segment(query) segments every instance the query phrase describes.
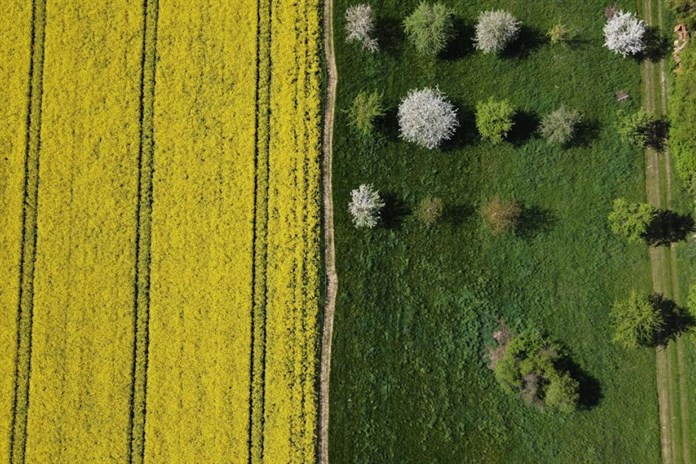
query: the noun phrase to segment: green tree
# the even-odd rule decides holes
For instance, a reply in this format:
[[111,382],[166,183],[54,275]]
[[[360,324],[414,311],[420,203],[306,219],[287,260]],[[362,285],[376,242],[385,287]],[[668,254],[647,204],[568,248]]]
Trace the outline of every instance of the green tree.
[[547,35],[552,45],[555,45],[567,42],[571,39],[572,30],[564,23],[559,21],[550,28]]
[[624,141],[640,147],[644,147],[654,139],[654,121],[643,108],[638,111],[633,113],[627,113],[623,111],[619,111],[617,118],[617,130],[619,134]]
[[502,142],[512,128],[515,111],[511,104],[506,100],[496,100],[491,98],[488,100],[477,103],[476,112],[476,125],[483,139],[488,140],[495,144]]
[[639,295],[634,289],[627,300],[615,302],[612,307],[611,314],[615,327],[614,342],[627,349],[635,349],[641,346],[649,346],[655,343],[658,335],[665,325],[664,317],[659,309],[646,297]]
[[541,122],[539,130],[542,136],[550,143],[554,143],[564,145],[569,143],[573,138],[577,127],[581,120],[581,115],[577,110],[569,109],[562,105],[560,108],[544,116]]
[[566,372],[552,376],[545,392],[545,404],[549,407],[557,409],[562,412],[566,413],[570,413],[576,410],[579,400],[579,382]]
[[646,203],[633,203],[628,201],[624,198],[619,198],[614,201],[613,209],[608,217],[612,232],[618,235],[625,237],[630,242],[636,243],[641,241],[644,237],[650,225],[656,218],[659,213],[655,207]]
[[363,135],[368,136],[373,130],[375,120],[379,117],[384,115],[385,111],[382,100],[382,95],[375,91],[369,93],[365,91],[361,91],[356,97],[348,112],[349,119],[349,123]]
[[436,55],[443,51],[452,37],[454,32],[452,11],[446,6],[440,3],[430,4],[425,2],[421,2],[414,12],[404,20],[404,28],[407,35],[418,51],[423,54],[430,55]]

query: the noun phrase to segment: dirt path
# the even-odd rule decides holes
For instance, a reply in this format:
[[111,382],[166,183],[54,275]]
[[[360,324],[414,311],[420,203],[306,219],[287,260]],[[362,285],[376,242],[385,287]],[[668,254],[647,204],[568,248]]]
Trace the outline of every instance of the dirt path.
[[324,261],[326,276],[326,289],[321,349],[320,385],[319,424],[319,463],[327,464],[329,460],[329,444],[328,440],[329,424],[329,388],[333,326],[338,280],[335,264],[335,253],[333,219],[332,172],[333,133],[337,82],[338,78],[335,59],[333,36],[333,0],[324,0],[324,43],[327,74],[326,101],[324,117],[322,173],[323,177],[324,243]]
[[[664,464],[691,463],[688,412],[683,345],[684,341],[681,337],[665,346],[656,348],[656,376],[658,395],[662,458]],[[646,152],[646,190],[648,201],[659,208],[668,209],[672,207],[672,174],[671,161],[668,149],[661,153],[649,148]],[[650,256],[654,291],[680,303],[681,293],[678,275],[676,247],[672,246],[667,249],[650,247]],[[665,63],[663,59],[658,64],[646,60],[642,66],[643,90],[643,104],[648,113],[658,117],[666,116],[667,110],[667,79]],[[647,23],[664,30],[663,0],[643,0],[644,14]]]

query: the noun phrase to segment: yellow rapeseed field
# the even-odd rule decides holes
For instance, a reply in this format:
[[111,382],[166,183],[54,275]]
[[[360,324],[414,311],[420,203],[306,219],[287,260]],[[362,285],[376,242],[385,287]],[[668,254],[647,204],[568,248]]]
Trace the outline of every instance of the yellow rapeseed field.
[[185,0],[172,0],[160,3],[157,48],[158,56],[155,107],[154,197],[152,224],[152,248],[145,462],[151,463],[198,462],[248,462],[250,330],[252,279],[252,224],[253,220],[256,35],[256,0],[210,0],[196,3]]
[[255,0],[35,1],[12,0],[0,10],[0,106],[0,185],[1,301],[0,342],[8,348],[0,360],[0,451],[15,463],[310,463],[316,460],[320,241],[320,0]]
[[124,0],[97,2],[65,0],[47,4],[39,183],[36,266],[34,277],[33,327],[29,413],[27,430],[26,463],[103,463],[127,461],[132,366],[134,249],[137,190],[142,5]]
[[20,256],[22,233],[22,213],[25,160],[30,59],[31,17],[31,2],[14,0],[0,8],[0,64],[0,106],[2,113],[0,120],[0,251],[0,345],[5,353],[0,358],[0,438],[0,456],[9,456],[9,439],[12,418],[15,369]]

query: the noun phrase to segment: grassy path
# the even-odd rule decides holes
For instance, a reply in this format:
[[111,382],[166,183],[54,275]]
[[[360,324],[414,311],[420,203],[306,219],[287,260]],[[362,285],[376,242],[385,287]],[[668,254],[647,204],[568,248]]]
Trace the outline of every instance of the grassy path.
[[24,463],[29,400],[29,387],[31,367],[31,350],[34,273],[36,253],[37,233],[39,174],[39,162],[42,95],[45,25],[46,17],[45,13],[46,5],[45,0],[34,0],[33,5],[31,51],[29,102],[27,121],[24,191],[22,222],[22,243],[20,261],[19,307],[17,326],[17,346],[12,423],[10,430],[10,463]]
[[338,285],[338,279],[336,271],[333,214],[332,168],[333,142],[333,130],[335,109],[336,91],[338,78],[335,58],[333,26],[333,0],[324,0],[324,45],[327,75],[326,98],[324,112],[323,147],[322,175],[323,181],[323,203],[324,215],[323,219],[324,239],[324,263],[326,275],[326,290],[323,313],[320,378],[319,423],[319,463],[328,464],[329,458],[329,444],[328,440],[329,422],[329,407],[331,352],[333,325]]
[[[662,459],[665,464],[680,463],[691,463],[688,410],[685,372],[684,345],[684,337],[680,337],[664,347],[658,347],[656,354],[656,366],[662,451]],[[650,147],[646,152],[646,191],[649,202],[661,209],[668,209],[672,207],[672,175],[671,160],[668,149],[661,153]],[[650,247],[653,282],[653,290],[679,304],[683,303],[678,278],[676,247]],[[667,90],[666,67],[664,60],[657,63],[646,60],[642,67],[644,106],[648,112],[656,117],[665,117],[667,112]],[[648,24],[664,30],[665,26],[663,11],[665,7],[663,0],[643,0],[644,15]]]
[[145,0],[144,11],[142,54],[140,116],[140,129],[138,191],[136,214],[137,224],[135,246],[134,327],[135,331],[132,377],[130,440],[129,463],[140,463],[144,462],[147,376],[150,277],[153,174],[154,164],[154,112],[158,0]]

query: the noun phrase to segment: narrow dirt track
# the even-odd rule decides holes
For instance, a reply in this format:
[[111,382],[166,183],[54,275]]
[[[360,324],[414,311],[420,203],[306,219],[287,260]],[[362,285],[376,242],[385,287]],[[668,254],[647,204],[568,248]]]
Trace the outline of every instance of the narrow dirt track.
[[333,219],[332,172],[333,131],[337,82],[338,78],[335,59],[333,36],[333,0],[324,0],[324,45],[327,74],[326,101],[324,116],[322,173],[323,181],[324,263],[326,275],[326,289],[321,348],[320,385],[319,426],[319,463],[327,464],[329,460],[329,444],[328,440],[329,424],[329,388],[333,326],[338,280],[335,264],[335,253]]

